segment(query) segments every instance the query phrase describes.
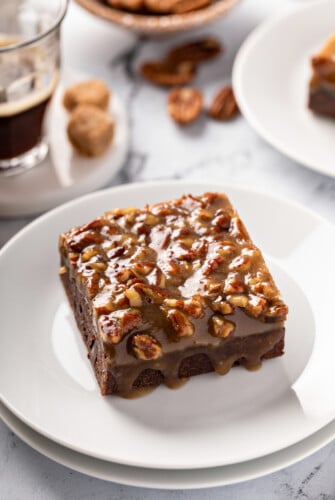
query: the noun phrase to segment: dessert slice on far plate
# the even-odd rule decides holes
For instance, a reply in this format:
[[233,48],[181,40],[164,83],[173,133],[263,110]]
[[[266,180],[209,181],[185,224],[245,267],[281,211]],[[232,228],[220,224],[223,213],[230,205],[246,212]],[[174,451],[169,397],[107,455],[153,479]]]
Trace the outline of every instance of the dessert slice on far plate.
[[309,99],[308,106],[313,112],[324,115],[335,117],[335,33],[329,37],[324,46],[319,53],[312,57],[311,62],[313,72],[309,87]]

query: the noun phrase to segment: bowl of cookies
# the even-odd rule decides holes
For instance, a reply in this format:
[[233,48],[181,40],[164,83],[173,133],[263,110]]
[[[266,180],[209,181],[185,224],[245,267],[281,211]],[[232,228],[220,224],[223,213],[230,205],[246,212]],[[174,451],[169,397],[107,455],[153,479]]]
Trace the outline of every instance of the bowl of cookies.
[[239,0],[76,0],[78,4],[93,14],[99,17],[112,22],[118,25],[135,32],[150,35],[157,35],[173,33],[194,29],[207,24],[218,19],[227,13]]

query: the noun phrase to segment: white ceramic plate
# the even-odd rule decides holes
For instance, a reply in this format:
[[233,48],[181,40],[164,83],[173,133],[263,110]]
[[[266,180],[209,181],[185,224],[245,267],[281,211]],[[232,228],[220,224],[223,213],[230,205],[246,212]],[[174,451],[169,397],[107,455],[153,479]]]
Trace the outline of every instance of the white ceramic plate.
[[166,470],[131,467],[97,459],[71,450],[48,439],[33,430],[12,414],[5,406],[0,403],[0,416],[10,429],[14,432],[24,441],[33,448],[49,458],[63,465],[85,474],[101,479],[131,486],[166,489],[196,489],[227,485],[249,480],[271,473],[288,466],[316,451],[331,441],[335,433],[335,420],[316,433],[295,445],[289,447],[283,450],[258,459],[237,464],[200,470]]
[[48,156],[40,165],[22,174],[9,177],[0,177],[0,216],[12,217],[37,214],[54,207],[74,198],[104,186],[119,170],[122,166],[126,157],[129,140],[127,115],[123,103],[113,89],[111,98],[109,112],[116,122],[115,134],[113,142],[103,155],[96,158],[87,158],[76,153],[69,142],[66,131],[69,115],[62,105],[62,98],[65,88],[79,81],[91,78],[91,76],[65,69],[49,108],[46,121],[46,133],[50,147]]
[[317,116],[307,109],[308,85],[311,74],[310,58],[321,49],[327,38],[334,31],[335,5],[334,0],[321,0],[323,1],[305,2],[279,17],[272,18],[261,25],[245,41],[236,58],[233,70],[233,83],[238,103],[243,114],[256,131],[274,147],[294,160],[319,172],[335,177],[335,165],[334,161],[335,151],[335,120]]
[[[0,390],[2,402],[28,425],[53,440],[75,450],[95,457],[129,465],[162,469],[199,468],[231,464],[253,459],[280,450],[309,436],[330,422],[335,417],[335,394],[329,381],[335,378],[333,355],[335,346],[334,323],[335,296],[332,292],[335,278],[335,270],[330,249],[335,246],[335,230],[333,226],[299,206],[265,195],[237,188],[185,181],[128,185],[92,194],[62,206],[43,216],[24,229],[7,244],[0,253],[0,315],[1,319]],[[287,352],[284,357],[267,361],[259,372],[250,373],[242,368],[235,368],[225,377],[210,374],[195,378],[176,392],[161,387],[145,398],[134,400],[100,396],[83,346],[65,299],[58,275],[57,237],[59,233],[74,225],[87,221],[111,207],[149,203],[178,196],[186,192],[198,193],[208,190],[227,191],[244,219],[255,241],[267,255],[270,266],[290,308],[287,330]]]

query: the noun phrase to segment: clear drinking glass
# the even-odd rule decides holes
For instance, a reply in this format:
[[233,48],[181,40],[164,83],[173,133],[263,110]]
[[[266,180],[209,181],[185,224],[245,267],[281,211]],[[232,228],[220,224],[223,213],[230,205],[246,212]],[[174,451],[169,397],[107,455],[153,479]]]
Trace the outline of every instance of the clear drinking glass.
[[68,0],[0,0],[0,174],[10,175],[19,173],[40,163],[46,156],[48,152],[48,145],[45,137],[43,124],[46,109],[58,82],[60,66],[60,26],[66,12]]

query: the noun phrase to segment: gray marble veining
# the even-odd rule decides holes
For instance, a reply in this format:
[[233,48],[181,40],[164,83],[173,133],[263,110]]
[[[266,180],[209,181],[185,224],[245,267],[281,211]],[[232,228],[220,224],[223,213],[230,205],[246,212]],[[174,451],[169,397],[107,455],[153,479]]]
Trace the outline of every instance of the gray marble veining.
[[[133,35],[91,17],[71,3],[63,32],[63,64],[106,79],[124,100],[128,109],[131,131],[131,145],[126,164],[120,173],[110,182],[111,186],[126,182],[162,179],[209,179],[222,183],[243,185],[293,199],[314,210],[335,223],[335,179],[323,176],[287,159],[258,137],[242,117],[226,124],[215,123],[204,116],[194,124],[184,129],[177,128],[166,113],[166,91],[149,85],[138,76],[138,66],[142,60],[161,57],[171,44],[193,36],[188,34],[171,38],[152,39]],[[148,490],[122,486],[87,477],[55,463],[34,451],[11,432],[4,424],[0,422],[0,500],[91,499],[149,500],[184,499],[275,500],[279,499],[316,500],[335,500],[335,442],[330,444],[311,456],[292,466],[265,477],[235,485],[197,491],[170,491]],[[220,84],[230,81],[232,64],[237,50],[248,33],[267,16],[297,3],[289,0],[244,0],[227,18],[197,33],[214,33],[224,42],[225,52],[217,62],[204,64],[199,71],[195,84],[203,90],[207,104]],[[32,219],[22,219],[0,220],[0,246]]]

